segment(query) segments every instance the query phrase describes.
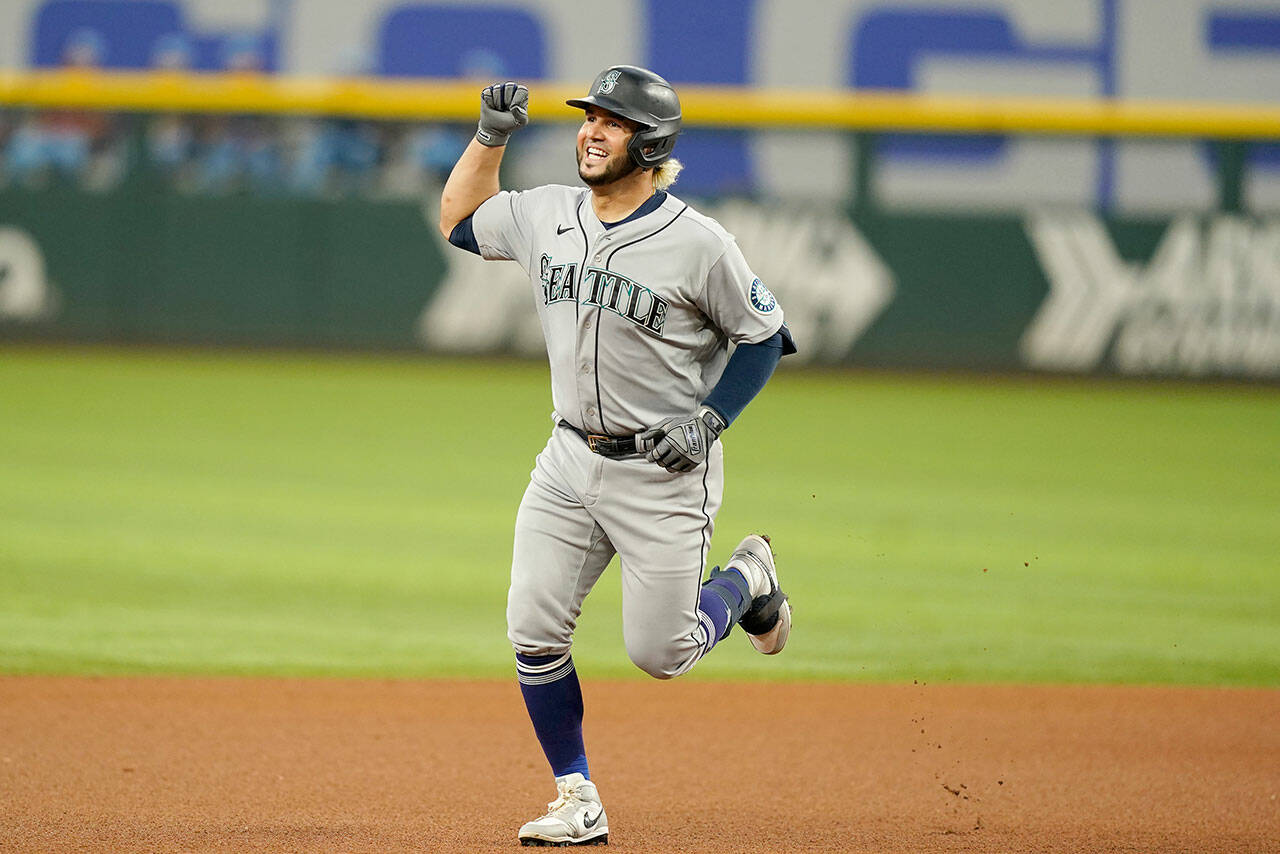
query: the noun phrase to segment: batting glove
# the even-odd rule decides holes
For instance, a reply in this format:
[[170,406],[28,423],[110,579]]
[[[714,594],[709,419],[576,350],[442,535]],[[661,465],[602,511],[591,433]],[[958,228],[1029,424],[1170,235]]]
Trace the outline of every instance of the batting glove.
[[510,133],[528,123],[528,90],[526,86],[512,82],[490,85],[482,91],[481,98],[482,105],[476,140],[489,147],[500,147],[507,143]]
[[647,450],[645,459],[663,467],[673,473],[691,471],[704,463],[712,445],[727,425],[718,413],[710,407],[703,406],[692,416],[683,419],[669,418],[638,435],[641,447]]

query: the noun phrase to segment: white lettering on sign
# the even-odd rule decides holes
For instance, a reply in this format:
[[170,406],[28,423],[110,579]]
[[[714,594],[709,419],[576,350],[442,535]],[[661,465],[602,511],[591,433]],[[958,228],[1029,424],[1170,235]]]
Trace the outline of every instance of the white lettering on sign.
[[1115,370],[1127,374],[1239,375],[1253,377],[1280,377],[1280,221],[1221,216],[1206,220],[1189,215],[1172,221],[1151,259],[1145,265],[1120,258],[1104,225],[1095,215],[1083,213],[1033,215],[1026,227],[1051,289],[1020,341],[1025,364],[1041,369],[1085,371],[1102,366],[1108,355]]
[[0,227],[0,318],[31,321],[46,317],[53,312],[55,305],[53,291],[46,279],[44,258],[37,243],[27,231],[13,227]]

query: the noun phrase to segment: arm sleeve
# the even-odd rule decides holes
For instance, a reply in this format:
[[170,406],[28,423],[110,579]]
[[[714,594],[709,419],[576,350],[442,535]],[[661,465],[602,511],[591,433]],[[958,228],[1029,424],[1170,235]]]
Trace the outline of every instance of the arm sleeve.
[[722,416],[726,424],[731,424],[762,389],[770,378],[782,356],[797,351],[790,333],[785,324],[780,331],[764,341],[757,343],[746,343],[738,345],[728,362],[720,379],[704,402]]
[[449,237],[449,242],[453,245],[479,255],[481,251],[475,236],[473,227],[472,216],[468,216],[454,227]]

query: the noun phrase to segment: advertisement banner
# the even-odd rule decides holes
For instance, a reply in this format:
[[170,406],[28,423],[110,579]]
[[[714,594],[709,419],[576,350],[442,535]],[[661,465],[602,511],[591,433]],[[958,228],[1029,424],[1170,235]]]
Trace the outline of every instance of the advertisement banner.
[[[1084,209],[1056,209],[1013,215],[862,213],[857,221],[840,209],[735,200],[699,206],[735,234],[753,268],[781,302],[801,350],[791,363],[1275,379],[1280,376],[1280,220],[1220,214],[1141,219],[1105,218]],[[126,181],[113,192],[95,193],[66,188],[0,189],[0,335],[105,341],[411,348],[447,353],[540,354],[544,346],[533,306],[533,286],[517,263],[487,261],[448,246],[436,228],[435,203],[182,194],[141,181]]]

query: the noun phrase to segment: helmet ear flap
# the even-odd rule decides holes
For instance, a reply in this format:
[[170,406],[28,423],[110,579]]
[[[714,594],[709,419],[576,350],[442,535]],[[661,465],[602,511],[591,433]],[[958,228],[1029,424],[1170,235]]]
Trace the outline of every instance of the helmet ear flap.
[[678,133],[663,135],[654,132],[654,128],[635,132],[628,144],[628,151],[633,163],[642,168],[652,168],[659,165],[669,158],[673,150]]

